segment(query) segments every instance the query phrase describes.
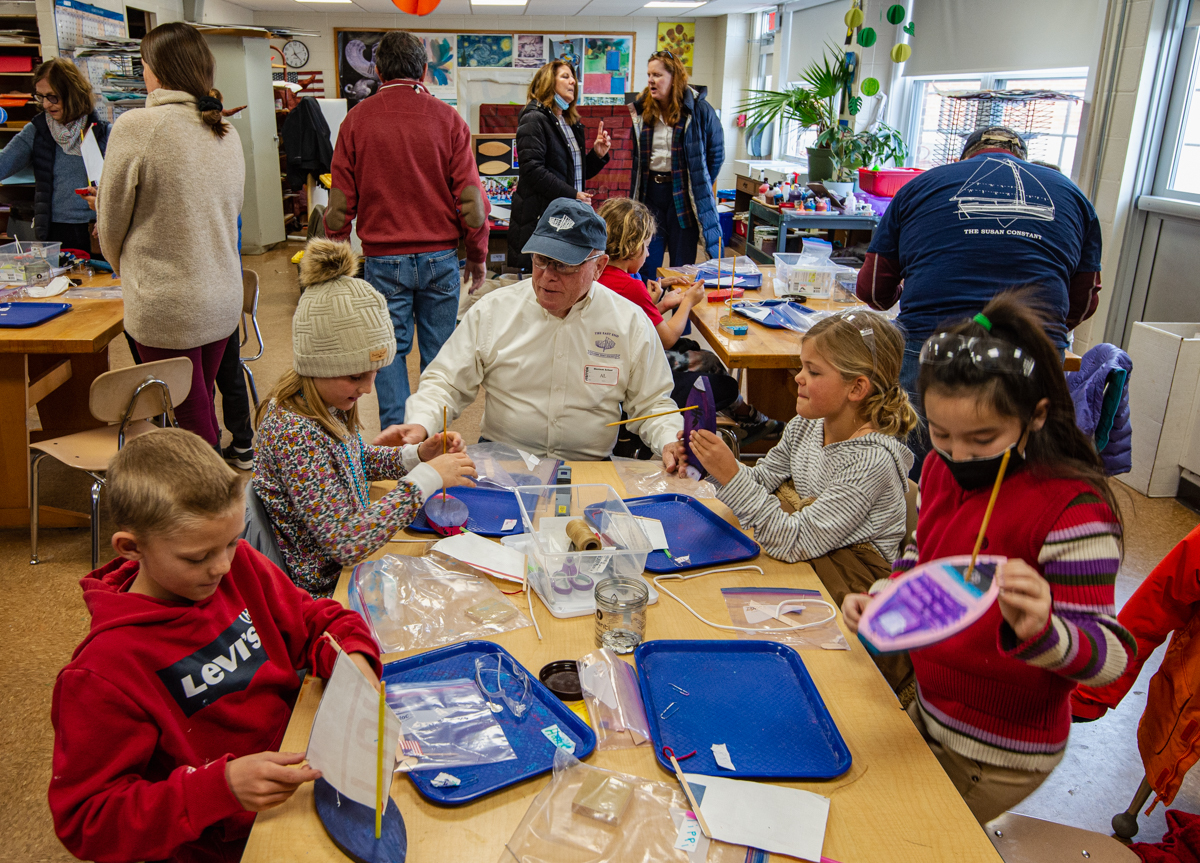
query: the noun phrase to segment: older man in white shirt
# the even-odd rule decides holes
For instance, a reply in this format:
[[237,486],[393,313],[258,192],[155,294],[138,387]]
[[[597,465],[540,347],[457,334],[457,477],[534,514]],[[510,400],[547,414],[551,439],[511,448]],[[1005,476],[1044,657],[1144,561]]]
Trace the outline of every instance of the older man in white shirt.
[[[563,198],[551,203],[522,252],[533,257],[533,278],[493,292],[476,302],[421,377],[419,388],[406,402],[406,424],[388,427],[375,442],[381,444],[417,443],[442,430],[443,405],[453,420],[475,399],[481,385],[486,392],[481,437],[512,445],[535,454],[575,460],[596,460],[610,457],[618,430],[605,424],[620,420],[622,407],[631,418],[675,409],[672,376],[659,339],[644,313],[635,305],[594,280],[607,264],[605,222],[584,202]],[[629,424],[632,431],[659,454],[669,472],[684,461],[681,417],[675,413]]]

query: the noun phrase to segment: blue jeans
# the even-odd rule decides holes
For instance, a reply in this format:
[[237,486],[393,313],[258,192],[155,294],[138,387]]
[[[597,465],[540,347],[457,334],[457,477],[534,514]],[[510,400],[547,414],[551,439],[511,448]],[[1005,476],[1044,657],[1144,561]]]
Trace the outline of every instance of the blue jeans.
[[911,404],[921,419],[921,423],[910,433],[906,443],[914,456],[914,464],[908,475],[912,480],[919,481],[924,460],[931,448],[922,402],[919,395],[917,384],[920,368],[919,356],[923,341],[906,340],[899,380],[900,386],[908,394]]
[[379,370],[375,383],[378,396],[381,428],[404,423],[406,401],[410,394],[406,359],[411,350],[414,319],[416,324],[422,373],[455,329],[461,281],[458,268],[457,249],[452,249],[405,255],[365,258],[365,279],[386,299],[396,336],[396,357],[390,365]]

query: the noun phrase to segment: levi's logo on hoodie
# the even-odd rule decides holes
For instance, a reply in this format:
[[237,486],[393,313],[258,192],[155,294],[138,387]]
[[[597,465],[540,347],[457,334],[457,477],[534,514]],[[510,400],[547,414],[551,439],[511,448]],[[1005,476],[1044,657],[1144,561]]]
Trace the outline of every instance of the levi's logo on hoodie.
[[267,660],[267,655],[253,624],[248,609],[244,609],[235,621],[211,643],[156,673],[186,716],[190,716],[226,695],[244,690],[249,686],[256,672]]

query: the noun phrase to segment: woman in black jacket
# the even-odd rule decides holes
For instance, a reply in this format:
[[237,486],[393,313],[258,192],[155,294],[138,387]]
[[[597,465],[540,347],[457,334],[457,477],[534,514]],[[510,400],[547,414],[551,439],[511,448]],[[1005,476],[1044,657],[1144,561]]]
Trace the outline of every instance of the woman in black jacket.
[[578,82],[572,65],[562,60],[555,60],[538,69],[531,82],[528,94],[529,102],[520,115],[516,141],[516,151],[519,162],[519,180],[512,199],[511,218],[508,239],[508,265],[529,273],[531,267],[529,257],[521,252],[549,203],[560,197],[574,198],[589,203],[591,196],[583,191],[583,181],[602,171],[609,158],[611,140],[601,121],[592,149],[584,154],[584,128],[576,109]]

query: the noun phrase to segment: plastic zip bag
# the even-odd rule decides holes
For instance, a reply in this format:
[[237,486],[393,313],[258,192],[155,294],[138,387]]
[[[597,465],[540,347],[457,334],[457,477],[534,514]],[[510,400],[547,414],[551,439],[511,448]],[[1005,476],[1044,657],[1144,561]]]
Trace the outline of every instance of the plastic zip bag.
[[636,747],[650,739],[649,726],[635,671],[632,666],[624,662],[609,648],[601,648],[578,659],[580,684],[593,728],[597,732],[598,748],[604,750]]
[[789,300],[769,299],[752,302],[739,302],[731,305],[734,312],[773,329],[787,329],[802,333],[807,332],[817,321],[830,316],[829,312],[811,309],[799,303],[794,303]]
[[396,772],[402,772],[490,764],[516,759],[516,755],[473,679],[454,679],[441,681],[412,683],[387,683],[386,702],[401,721],[402,733],[398,748]]
[[612,456],[611,460],[626,491],[627,498],[661,494],[682,494],[701,499],[715,499],[717,494],[715,486],[708,481],[690,479],[680,473],[668,473],[664,470],[661,459],[651,460],[641,460]]
[[804,604],[804,598],[821,599],[820,591],[803,589],[763,587],[733,587],[721,589],[732,624],[741,627],[762,627],[762,632],[737,631],[737,638],[773,641],[790,645],[797,648],[819,648],[833,650],[851,650],[835,620],[808,629],[773,631],[769,628],[772,620],[780,621],[780,626],[817,621],[828,614],[827,606],[816,603]]
[[[555,752],[553,775],[548,785],[536,796],[497,863],[659,863],[666,860],[681,863],[745,863],[748,848],[707,840],[701,835],[692,852],[677,847],[683,834],[676,819],[690,808],[679,786],[591,767],[560,749]],[[603,788],[608,799],[618,798],[615,806],[595,808],[596,788]]]
[[548,457],[540,457],[503,443],[489,442],[470,445],[465,450],[475,463],[478,484],[498,488],[512,488],[553,484],[557,470],[562,464],[561,460]]
[[350,607],[365,619],[382,651],[391,652],[432,648],[462,640],[485,638],[532,625],[528,617],[509,601],[496,586],[466,565],[437,552],[424,557],[388,555],[381,560],[355,566],[349,587]]

